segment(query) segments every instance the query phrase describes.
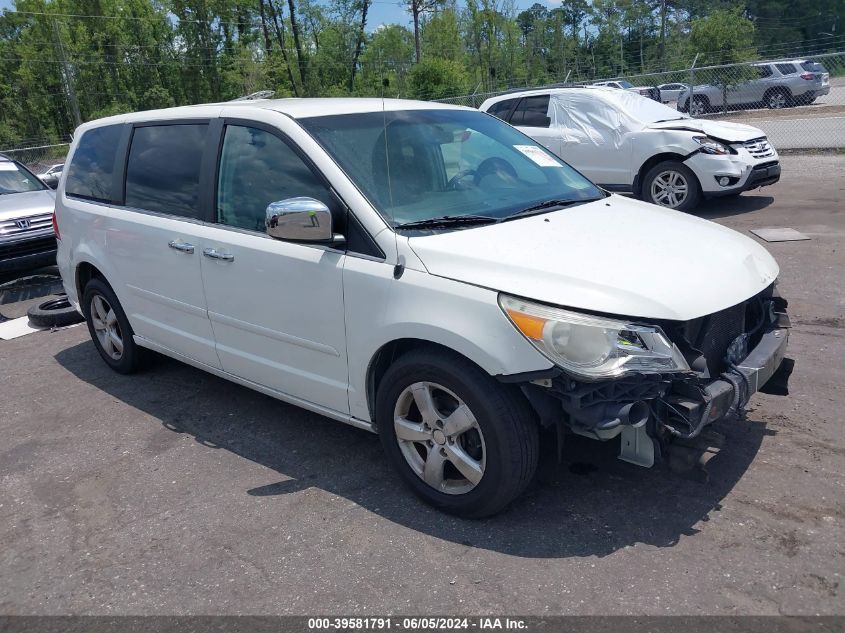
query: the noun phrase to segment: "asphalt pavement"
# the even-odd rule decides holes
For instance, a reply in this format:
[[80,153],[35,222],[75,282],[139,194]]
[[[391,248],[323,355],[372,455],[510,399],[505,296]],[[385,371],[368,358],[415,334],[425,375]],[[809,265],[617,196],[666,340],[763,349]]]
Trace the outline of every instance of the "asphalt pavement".
[[[0,614],[490,614],[845,614],[842,583],[845,570],[845,450],[842,378],[845,374],[845,181],[845,156],[784,156],[782,182],[763,191],[707,203],[698,214],[741,231],[766,226],[792,227],[812,237],[809,241],[765,244],[781,264],[781,291],[789,300],[793,325],[789,355],[797,360],[790,397],[755,395],[746,421],[718,425],[727,442],[709,465],[709,483],[688,480],[661,468],[647,470],[616,460],[617,444],[568,439],[562,465],[548,464],[527,493],[500,516],[482,521],[459,520],[428,508],[412,496],[384,463],[377,437],[290,406],[165,358],[135,377],[116,375],[98,357],[83,326],[0,342]],[[23,314],[26,303],[0,306],[6,316]]]

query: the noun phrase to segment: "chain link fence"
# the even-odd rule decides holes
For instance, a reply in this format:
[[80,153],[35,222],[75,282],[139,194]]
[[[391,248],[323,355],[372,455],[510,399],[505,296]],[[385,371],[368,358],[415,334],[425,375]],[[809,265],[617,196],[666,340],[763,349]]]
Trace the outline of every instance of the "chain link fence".
[[4,155],[23,164],[33,172],[39,174],[44,172],[54,165],[63,163],[69,149],[70,143],[65,141],[64,143],[44,144],[31,145],[24,147],[14,147],[0,150],[0,154]]
[[[817,55],[716,66],[693,66],[686,69],[660,73],[637,74],[589,81],[583,80],[575,73],[571,73],[565,83],[520,88],[509,91],[601,84],[634,91],[660,100],[668,106],[695,117],[722,119],[750,125],[762,129],[776,148],[782,150],[845,148],[845,51]],[[479,93],[438,100],[442,102],[478,108],[488,98],[510,92],[502,91]]]

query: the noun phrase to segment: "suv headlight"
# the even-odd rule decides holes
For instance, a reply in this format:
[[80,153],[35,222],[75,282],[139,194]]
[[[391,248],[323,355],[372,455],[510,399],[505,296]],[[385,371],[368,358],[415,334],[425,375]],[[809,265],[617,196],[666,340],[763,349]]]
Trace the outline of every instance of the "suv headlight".
[[631,373],[661,373],[686,371],[690,369],[679,349],[670,341],[660,327],[633,324],[625,321],[588,315],[551,307],[500,293],[499,305],[515,327],[542,353],[560,367],[572,373],[588,379],[616,377]]
[[717,140],[704,136],[694,136],[693,140],[701,146],[701,149],[704,153],[721,155],[731,153],[730,148]]

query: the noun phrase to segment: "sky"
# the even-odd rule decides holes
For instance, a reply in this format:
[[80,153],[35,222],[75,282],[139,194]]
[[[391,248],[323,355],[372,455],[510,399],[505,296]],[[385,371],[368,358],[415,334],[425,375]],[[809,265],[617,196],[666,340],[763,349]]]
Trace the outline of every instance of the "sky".
[[[391,24],[396,23],[404,25],[410,25],[411,21],[410,14],[405,11],[398,0],[373,0],[370,10],[370,15],[368,20],[370,24],[368,30],[373,30],[382,24]],[[515,5],[517,11],[520,11],[530,6],[537,0],[516,0]],[[12,8],[12,0],[0,0],[0,9]],[[547,5],[558,4],[553,0],[545,1],[539,0]],[[458,7],[463,5],[462,1],[458,0]]]

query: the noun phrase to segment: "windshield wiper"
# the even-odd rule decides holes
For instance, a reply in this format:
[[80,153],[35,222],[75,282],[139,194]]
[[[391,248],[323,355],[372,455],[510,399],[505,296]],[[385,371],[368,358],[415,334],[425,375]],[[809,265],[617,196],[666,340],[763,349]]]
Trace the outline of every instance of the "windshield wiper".
[[444,216],[436,218],[430,218],[416,221],[408,222],[396,225],[395,229],[411,229],[440,228],[465,225],[496,223],[499,219],[493,217],[476,215],[461,215],[459,216]]
[[538,214],[553,209],[562,208],[595,201],[601,198],[592,198],[588,199],[571,199],[567,200],[561,199],[554,199],[545,201],[528,207],[514,213],[502,219],[504,221],[519,217]]

